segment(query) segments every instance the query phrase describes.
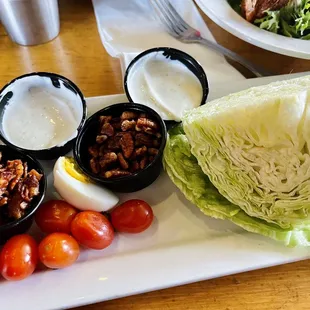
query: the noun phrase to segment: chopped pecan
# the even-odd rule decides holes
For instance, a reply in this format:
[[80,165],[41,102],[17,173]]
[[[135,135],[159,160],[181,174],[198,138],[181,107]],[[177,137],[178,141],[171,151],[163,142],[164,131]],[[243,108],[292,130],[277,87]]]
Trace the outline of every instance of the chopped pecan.
[[159,151],[157,150],[159,149],[153,148],[148,148],[148,154],[155,156],[157,155]]
[[7,204],[8,200],[8,197],[4,197],[0,198],[0,207],[2,207],[2,206]]
[[23,178],[25,178],[27,176],[28,172],[28,165],[26,161],[24,164],[24,173]]
[[150,119],[146,118],[139,118],[137,121],[137,126],[140,128],[148,128],[156,130],[158,129],[158,126],[156,122]]
[[100,167],[98,161],[94,158],[93,157],[90,161],[90,167],[93,173],[98,174],[100,171]]
[[138,117],[138,114],[134,112],[130,111],[124,111],[121,116],[122,121],[123,120],[127,120],[134,119]]
[[118,153],[118,155],[117,153],[118,159],[122,168],[126,170],[130,167],[129,166],[122,153]]
[[93,157],[96,158],[99,156],[99,150],[97,145],[93,145],[92,147],[91,145],[88,149],[89,154]]
[[122,136],[118,134],[117,134],[113,137],[109,138],[109,139],[107,143],[107,149],[111,150],[112,151],[116,151],[120,149],[121,148],[120,141],[120,140]]
[[140,169],[144,169],[146,167],[148,160],[148,159],[145,155],[145,158],[144,156],[140,162]]
[[135,144],[136,146],[145,145],[148,147],[151,147],[153,145],[153,141],[152,137],[143,133],[137,133],[135,137]]
[[103,124],[108,123],[112,120],[112,116],[100,116],[100,124],[103,125]]
[[99,144],[101,144],[107,140],[108,138],[108,136],[106,135],[98,135],[96,138],[96,142]]
[[127,131],[132,130],[134,129],[136,125],[136,121],[134,120],[125,120],[121,123],[121,127],[122,131]]
[[104,173],[104,177],[107,178],[111,178],[125,176],[132,174],[128,171],[117,169],[112,169],[114,170],[107,171]]
[[125,132],[120,140],[120,142],[121,148],[125,157],[126,158],[130,158],[134,150],[134,143],[132,135],[129,133]]
[[101,133],[103,135],[105,135],[109,137],[112,137],[114,134],[114,130],[113,126],[109,123],[105,123],[101,128],[100,134]]
[[145,145],[141,147],[136,149],[135,152],[137,157],[138,156],[144,156],[147,152],[147,148]]
[[112,152],[111,152],[104,154],[102,158],[101,156],[99,163],[101,167],[101,168],[105,168],[112,163],[116,162],[118,157],[117,157],[116,153]]

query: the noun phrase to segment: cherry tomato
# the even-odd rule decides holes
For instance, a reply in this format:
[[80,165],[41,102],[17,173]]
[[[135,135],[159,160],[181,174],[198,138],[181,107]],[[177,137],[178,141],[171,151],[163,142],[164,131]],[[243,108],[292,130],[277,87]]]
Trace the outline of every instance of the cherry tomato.
[[134,199],[136,200],[130,200],[124,203],[112,210],[111,215],[111,221],[113,226],[116,230],[120,232],[133,233],[139,233],[145,230],[150,226],[152,222],[154,217],[153,212],[150,206],[144,201]]
[[78,214],[78,210],[71,205],[64,201],[60,200],[52,200],[42,204],[37,211],[35,215],[35,219],[36,223],[41,230],[46,233],[61,232],[66,233],[70,233],[70,229],[71,223],[74,217]]
[[6,279],[15,281],[24,279],[29,276],[33,273],[37,265],[38,261],[38,247],[36,241],[30,236],[26,234],[17,235],[8,240],[4,246],[1,252],[0,257],[0,272],[2,276]]
[[56,232],[49,235],[44,238],[39,245],[39,257],[42,263],[49,268],[58,269],[67,267],[71,265],[78,259],[80,251],[79,246],[76,240],[70,235],[63,233]]
[[105,216],[98,212],[92,211],[85,211],[78,214],[74,219],[71,224],[71,232],[72,234],[80,244],[86,247],[99,250],[108,247],[112,242],[114,238],[114,231],[112,226],[108,219]]

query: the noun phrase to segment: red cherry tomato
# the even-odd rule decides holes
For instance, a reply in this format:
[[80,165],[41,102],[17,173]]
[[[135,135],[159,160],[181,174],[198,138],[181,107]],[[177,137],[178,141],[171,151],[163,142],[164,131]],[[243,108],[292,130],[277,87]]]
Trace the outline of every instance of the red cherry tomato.
[[70,233],[71,222],[79,211],[71,205],[64,201],[60,200],[52,200],[42,204],[36,212],[35,215],[35,219],[36,223],[41,230],[46,233],[61,232],[66,233]]
[[56,232],[58,233],[53,233],[47,236],[43,239],[39,245],[39,257],[41,261],[46,267],[54,269],[58,269],[67,267],[71,265],[78,259],[80,251],[79,246],[76,240],[71,236],[64,233],[60,233]]
[[101,213],[93,211],[85,211],[78,214],[74,219],[71,224],[71,233],[80,244],[86,247],[93,249],[103,249],[109,246],[112,242],[114,238],[114,231],[112,226],[108,219],[103,215]]
[[154,217],[153,212],[151,208],[145,201],[139,200],[129,200],[112,210],[111,215],[111,221],[113,226],[116,230],[120,232],[133,233],[139,233],[145,230],[150,226],[152,222]]
[[4,246],[1,252],[0,257],[0,272],[2,276],[6,279],[15,281],[24,279],[29,276],[33,273],[37,265],[38,261],[38,247],[36,241],[30,236],[26,234],[17,235],[8,240]]

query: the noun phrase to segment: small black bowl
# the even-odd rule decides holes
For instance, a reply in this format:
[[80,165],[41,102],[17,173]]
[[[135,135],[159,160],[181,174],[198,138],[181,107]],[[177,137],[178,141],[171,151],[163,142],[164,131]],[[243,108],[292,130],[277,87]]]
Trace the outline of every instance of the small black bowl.
[[[109,106],[97,112],[88,119],[78,136],[76,142],[74,149],[74,157],[77,163],[83,172],[93,180],[103,185],[113,191],[120,192],[134,192],[143,189],[155,181],[161,172],[163,151],[166,143],[167,130],[165,124],[157,112],[146,106],[135,103],[121,103]],[[159,148],[159,153],[155,156],[154,160],[150,163],[142,170],[134,174],[127,176],[111,179],[106,179],[95,174],[91,171],[89,163],[90,161],[90,157],[88,153],[88,147],[94,144],[98,130],[99,122],[99,117],[103,115],[110,115],[118,118],[124,111],[132,111],[141,113],[145,113],[155,120],[156,120],[160,127],[160,132],[162,136],[161,144]]]
[[[167,58],[169,58],[174,61],[179,61],[185,66],[197,77],[200,82],[202,89],[202,96],[200,105],[204,105],[208,97],[209,91],[209,86],[207,77],[205,72],[203,68],[195,58],[184,52],[180,50],[174,48],[168,47],[157,47],[146,50],[135,57],[131,62],[127,68],[124,77],[124,86],[125,92],[127,97],[130,102],[135,102],[135,99],[131,96],[129,87],[128,86],[128,80],[130,76],[130,73],[134,66],[144,57],[152,53],[160,53]],[[164,121],[168,128],[169,128],[179,122],[172,120],[164,120]]]
[[41,203],[44,198],[46,189],[46,177],[43,169],[40,163],[36,160],[30,156],[20,152],[13,148],[4,145],[0,145],[0,151],[2,154],[2,158],[1,162],[5,163],[8,160],[14,160],[19,159],[28,164],[28,171],[34,169],[39,172],[42,176],[40,183],[39,190],[40,192],[38,196],[34,197],[29,206],[26,210],[26,214],[22,218],[2,225],[0,223],[0,244],[4,243],[11,237],[15,235],[24,233],[31,227],[33,220],[33,216],[35,212]]
[[62,76],[57,74],[46,72],[34,72],[32,73],[23,75],[18,77],[14,79],[6,85],[0,90],[0,140],[7,145],[11,146],[19,151],[24,152],[30,154],[36,158],[44,160],[49,160],[54,159],[66,154],[71,151],[75,143],[76,137],[70,140],[61,146],[56,146],[44,149],[37,150],[33,150],[20,147],[9,141],[4,134],[2,122],[6,106],[10,103],[11,98],[14,96],[14,92],[10,89],[15,82],[32,76],[36,76],[50,79],[50,83],[56,88],[60,89],[63,87],[63,91],[70,91],[79,97],[81,105],[82,113],[82,117],[76,132],[79,132],[83,126],[85,122],[87,111],[86,102],[82,93],[79,89],[73,82]]

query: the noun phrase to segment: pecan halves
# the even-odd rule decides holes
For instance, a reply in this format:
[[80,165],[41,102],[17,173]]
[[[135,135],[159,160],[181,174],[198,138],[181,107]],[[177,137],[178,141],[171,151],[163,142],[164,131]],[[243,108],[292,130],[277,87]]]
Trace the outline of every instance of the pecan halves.
[[144,169],[146,166],[148,162],[148,159],[145,155],[145,158],[144,156],[140,162],[140,169]]
[[106,135],[98,135],[96,138],[96,142],[99,144],[101,144],[107,140],[108,138],[108,136]]
[[116,162],[118,158],[116,154],[117,153],[111,152],[104,154],[102,158],[101,156],[99,163],[101,167],[101,168],[105,168],[111,164],[112,163]]
[[90,161],[90,167],[93,173],[98,174],[100,171],[100,166],[98,161],[94,158],[93,157]]
[[104,173],[104,177],[107,178],[111,178],[125,176],[132,174],[128,171],[116,169],[114,169],[112,170],[107,171]]
[[136,112],[128,111],[124,111],[121,116],[121,120],[127,120],[134,119],[138,117],[138,114]]
[[112,120],[112,116],[100,116],[99,120],[100,118],[100,124],[102,125],[106,123],[108,123]]
[[101,128],[100,134],[101,133],[103,135],[105,135],[109,137],[112,137],[114,134],[114,130],[113,126],[109,123],[105,123]]
[[122,136],[120,140],[120,142],[121,148],[125,157],[126,158],[130,158],[134,150],[134,143],[132,135],[129,133],[125,132]]
[[153,141],[152,137],[143,133],[137,133],[135,137],[135,145],[137,146],[144,145],[148,147],[151,147],[153,145]]
[[139,128],[143,127],[148,128],[152,128],[150,129],[157,130],[158,128],[158,126],[156,122],[150,119],[146,118],[139,118],[137,121],[137,125]]
[[138,148],[135,150],[136,156],[144,156],[147,152],[148,150],[146,146],[145,146]]
[[134,120],[125,120],[121,123],[121,127],[122,131],[126,131],[133,130],[136,126],[136,121]]
[[154,148],[149,148],[148,150],[148,154],[153,155],[151,156],[156,156],[158,153],[159,152],[158,149]]
[[90,146],[88,149],[88,152],[92,157],[97,158],[99,155],[99,149],[97,145],[93,145],[94,146]]
[[130,167],[129,166],[122,153],[118,153],[117,156],[120,164],[123,169],[126,170]]

